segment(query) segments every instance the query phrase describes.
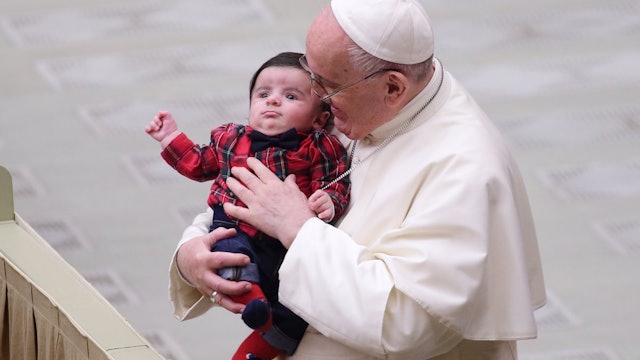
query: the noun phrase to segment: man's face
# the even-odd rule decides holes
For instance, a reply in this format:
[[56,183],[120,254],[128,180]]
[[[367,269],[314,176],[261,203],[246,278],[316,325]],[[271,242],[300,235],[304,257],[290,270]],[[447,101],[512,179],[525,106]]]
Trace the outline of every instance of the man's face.
[[[331,93],[345,85],[357,82],[368,75],[354,69],[350,62],[346,44],[348,39],[331,13],[322,13],[313,23],[308,33],[306,45],[307,49],[306,58],[310,69],[327,93]],[[385,85],[384,76],[374,76],[332,96],[329,100],[334,117],[334,122],[337,129],[352,139],[361,139],[378,127],[384,122],[384,103]]]

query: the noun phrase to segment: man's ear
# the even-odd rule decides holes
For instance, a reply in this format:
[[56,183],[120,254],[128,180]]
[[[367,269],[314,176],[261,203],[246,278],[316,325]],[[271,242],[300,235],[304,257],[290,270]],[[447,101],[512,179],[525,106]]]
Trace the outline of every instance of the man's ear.
[[314,130],[319,130],[324,129],[326,125],[331,116],[332,115],[330,111],[321,111],[312,122],[312,126]]
[[407,79],[405,75],[397,71],[388,71],[386,78],[386,87],[385,102],[390,106],[394,106],[401,102],[407,93],[408,84],[409,80]]

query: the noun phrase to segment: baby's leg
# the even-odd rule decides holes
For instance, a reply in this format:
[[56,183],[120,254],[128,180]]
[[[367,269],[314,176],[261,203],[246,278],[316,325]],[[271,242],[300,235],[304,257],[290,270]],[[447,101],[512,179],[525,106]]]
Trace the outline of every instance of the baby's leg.
[[232,360],[250,360],[254,359],[265,360],[271,360],[280,354],[281,351],[273,347],[267,342],[264,339],[258,331],[253,331],[243,342],[239,347],[235,354],[233,355]]

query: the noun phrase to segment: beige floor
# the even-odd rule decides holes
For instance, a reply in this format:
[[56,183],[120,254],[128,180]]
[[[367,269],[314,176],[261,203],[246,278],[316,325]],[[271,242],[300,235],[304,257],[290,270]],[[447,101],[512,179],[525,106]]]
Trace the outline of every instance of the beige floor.
[[[248,78],[262,61],[280,50],[304,50],[304,34],[313,16],[327,1],[229,0],[154,1],[4,0],[0,2],[0,163],[14,174],[16,210],[77,268],[170,360],[226,359],[247,331],[239,319],[221,311],[181,324],[172,317],[167,297],[166,266],[183,227],[202,208],[208,185],[191,183],[172,173],[158,156],[158,145],[141,130],[159,109],[172,110],[191,137],[205,143],[209,129],[219,122],[246,119]],[[540,339],[521,343],[521,358],[531,360],[639,360],[640,300],[640,88],[640,0],[458,0],[423,0],[435,25],[437,54],[447,68],[470,90],[503,131],[523,169],[537,222],[550,304],[538,313]]]

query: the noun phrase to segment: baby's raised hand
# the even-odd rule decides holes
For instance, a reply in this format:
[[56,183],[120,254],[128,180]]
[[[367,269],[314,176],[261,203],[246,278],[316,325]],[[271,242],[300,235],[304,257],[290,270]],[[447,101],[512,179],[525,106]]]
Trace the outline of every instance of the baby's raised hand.
[[166,111],[160,111],[154,118],[145,128],[145,132],[147,132],[151,137],[160,142],[167,142],[169,136],[173,137],[177,134],[178,130],[176,121],[170,113]]

